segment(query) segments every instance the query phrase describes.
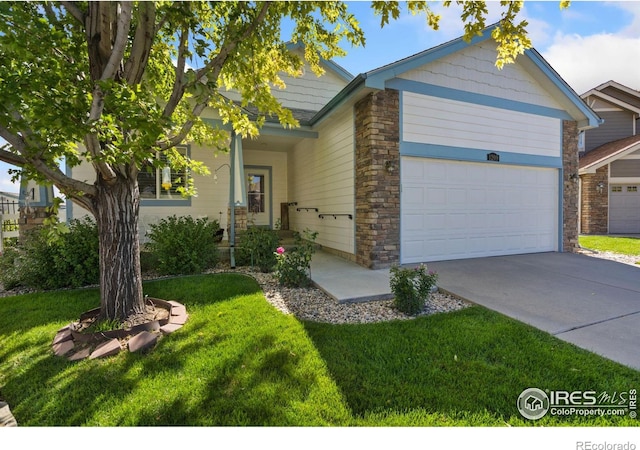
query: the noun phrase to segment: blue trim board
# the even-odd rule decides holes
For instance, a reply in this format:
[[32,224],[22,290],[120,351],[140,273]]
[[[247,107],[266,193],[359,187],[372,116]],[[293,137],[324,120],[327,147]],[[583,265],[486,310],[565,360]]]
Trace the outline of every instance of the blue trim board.
[[539,53],[534,49],[529,49],[525,51],[525,55],[541,70],[548,79],[552,81],[557,88],[577,107],[580,112],[586,116],[590,126],[597,127],[603,122],[595,112],[590,108],[586,104],[578,95],[559,75]]
[[566,111],[558,109],[512,100],[445,87],[408,80],[395,78],[386,82],[386,86],[393,89],[457,101],[508,110],[566,120],[572,120],[572,118]]
[[[287,129],[278,124],[266,124],[260,129],[260,135],[284,136],[306,138],[318,138],[318,132],[300,127],[293,129]],[[232,132],[234,127],[229,123],[224,123],[221,119],[203,118],[202,121],[208,125],[225,131]]]
[[[500,164],[555,168],[562,168],[562,157],[556,157],[524,154],[509,152],[497,151],[489,149],[475,149],[432,144],[428,144],[400,141],[400,156],[409,156],[475,162],[481,162],[495,164]],[[500,162],[493,162],[487,161],[487,153],[497,153],[500,158]]]
[[468,47],[484,41],[490,38],[493,30],[499,24],[495,24],[483,30],[482,35],[474,37],[471,42],[467,42],[461,37],[406,58],[374,70],[367,72],[367,76],[365,84],[368,87],[380,89],[384,89],[386,81],[396,77],[397,75],[422,66],[431,62],[447,56]]
[[558,171],[559,176],[558,185],[558,228],[558,251],[563,252],[563,244],[564,222],[563,211],[564,189],[564,184],[563,180],[564,176],[564,170],[561,166]]

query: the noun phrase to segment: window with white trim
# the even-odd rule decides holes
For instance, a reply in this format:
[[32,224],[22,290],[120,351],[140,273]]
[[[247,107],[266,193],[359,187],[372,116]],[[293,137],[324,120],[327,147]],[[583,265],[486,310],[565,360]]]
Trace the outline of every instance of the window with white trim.
[[[182,169],[178,170],[171,168],[168,163],[166,155],[162,154],[157,154],[157,158],[160,162],[159,167],[155,167],[149,163],[145,163],[138,173],[138,181],[141,199],[146,200],[165,200],[170,199],[179,200],[184,199],[178,188],[187,186],[186,172]],[[177,147],[178,152],[188,157],[188,147]]]

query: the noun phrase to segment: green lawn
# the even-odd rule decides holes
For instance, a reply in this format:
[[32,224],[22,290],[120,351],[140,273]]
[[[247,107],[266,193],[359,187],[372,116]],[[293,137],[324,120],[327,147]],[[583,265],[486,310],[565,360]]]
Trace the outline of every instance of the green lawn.
[[577,417],[546,417],[534,423],[521,418],[515,407],[517,396],[526,388],[569,390],[624,391],[640,386],[640,373],[589,353],[522,324],[477,306],[453,313],[423,317],[415,320],[363,325],[332,325],[297,321],[268,305],[255,280],[232,273],[161,280],[144,284],[146,294],[185,303],[191,316],[185,327],[165,338],[147,355],[123,353],[109,359],[74,363],[52,356],[50,344],[56,330],[96,305],[99,296],[95,289],[51,292],[0,298],[0,398],[6,399],[21,426],[81,425],[112,426],[169,425],[368,426],[513,425],[637,425],[637,421],[625,418],[581,419]]
[[602,236],[582,235],[579,239],[580,246],[584,248],[605,252],[605,251],[627,255],[636,256],[640,256],[640,238],[607,236]]

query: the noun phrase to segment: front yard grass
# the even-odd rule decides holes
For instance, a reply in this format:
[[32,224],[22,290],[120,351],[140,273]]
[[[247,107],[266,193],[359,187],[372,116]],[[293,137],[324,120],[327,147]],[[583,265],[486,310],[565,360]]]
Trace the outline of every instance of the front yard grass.
[[640,238],[597,235],[583,235],[579,237],[579,243],[581,247],[602,252],[609,252],[633,256],[638,256],[640,261]]
[[456,312],[403,321],[361,325],[333,325],[299,321],[283,314],[268,304],[254,279],[238,274],[218,274],[145,282],[145,294],[184,303],[191,317],[183,328],[164,339],[147,355],[123,353],[108,359],[72,363],[52,355],[50,343],[56,331],[99,302],[96,289],[36,293],[0,299],[0,397],[8,402],[20,426],[88,425],[101,426],[182,425],[205,426],[402,426],[607,425],[636,426],[636,420],[617,417],[588,418],[548,416],[534,423],[521,418],[516,408],[516,399],[525,388],[619,392],[639,387],[640,373],[580,349],[516,321],[477,306]]

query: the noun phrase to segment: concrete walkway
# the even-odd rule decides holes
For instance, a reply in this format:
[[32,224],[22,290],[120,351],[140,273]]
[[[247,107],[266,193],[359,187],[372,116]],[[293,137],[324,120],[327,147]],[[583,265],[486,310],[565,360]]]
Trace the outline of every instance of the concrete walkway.
[[358,302],[380,300],[392,298],[389,282],[389,269],[371,270],[339,257],[323,251],[319,251],[314,254],[311,264],[311,277],[315,284],[326,293],[340,302]]
[[[636,369],[640,370],[640,268],[607,260],[569,253],[541,253],[535,254],[436,262],[428,263],[429,269],[439,273],[438,286],[454,295],[496,311],[550,333],[564,340]],[[339,301],[362,301],[391,298],[388,270],[369,270],[324,252],[318,252],[312,260],[312,278],[317,285]]]

